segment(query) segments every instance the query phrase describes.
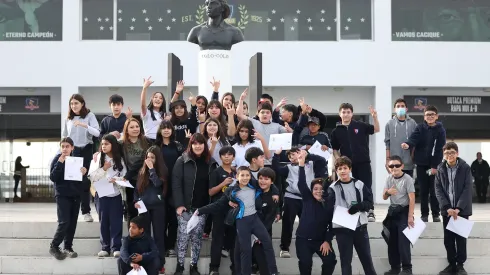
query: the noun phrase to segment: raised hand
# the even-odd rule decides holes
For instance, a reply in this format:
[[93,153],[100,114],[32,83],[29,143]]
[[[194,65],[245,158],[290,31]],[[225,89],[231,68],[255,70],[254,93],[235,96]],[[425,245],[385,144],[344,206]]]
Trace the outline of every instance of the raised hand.
[[276,109],[280,109],[282,107],[287,104],[287,98],[285,97],[283,98],[282,98],[280,102],[277,104]]
[[369,106],[369,110],[372,117],[375,118],[377,117],[377,111],[371,106]]
[[228,117],[236,115],[235,114],[235,109],[234,104],[231,104],[227,106],[226,109]]
[[175,94],[176,92],[179,96],[182,91],[183,91],[185,84],[186,83],[182,80],[181,80],[176,83],[176,87]]
[[192,106],[195,106],[197,102],[196,98],[192,93],[191,91],[190,94],[190,95],[188,99]]
[[201,122],[205,122],[206,120],[206,113],[205,111],[203,112],[199,112],[198,116],[198,120]]
[[129,107],[128,107],[126,112],[125,113],[128,119],[132,117],[133,113],[131,108]]
[[143,84],[143,88],[145,89],[151,86],[151,85],[155,82],[151,80],[151,76],[149,76],[149,77],[145,79],[144,77],[143,82],[144,82]]
[[246,88],[242,93],[240,97],[240,100],[243,101],[245,100],[248,95],[248,88]]
[[257,140],[263,141],[262,140],[264,139],[262,135],[255,129],[253,129],[254,133],[251,135]]
[[218,92],[220,87],[220,83],[219,79],[217,82],[213,76],[213,81],[210,81],[211,86],[212,84],[213,90],[214,92]]
[[213,134],[211,138],[210,137],[212,145],[216,145],[218,142],[218,138]]

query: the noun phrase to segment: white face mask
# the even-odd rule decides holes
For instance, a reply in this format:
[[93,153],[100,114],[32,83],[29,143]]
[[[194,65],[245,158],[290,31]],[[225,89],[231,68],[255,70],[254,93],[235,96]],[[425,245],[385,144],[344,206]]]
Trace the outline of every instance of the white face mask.
[[406,108],[396,108],[395,110],[398,117],[400,117],[406,115]]

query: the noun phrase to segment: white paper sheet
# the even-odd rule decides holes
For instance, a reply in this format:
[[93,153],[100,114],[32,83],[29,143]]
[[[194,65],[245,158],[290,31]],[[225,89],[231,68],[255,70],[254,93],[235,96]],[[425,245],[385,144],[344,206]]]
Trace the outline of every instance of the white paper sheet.
[[116,180],[116,184],[121,185],[119,186],[125,187],[134,188],[130,183],[129,181]]
[[415,245],[416,242],[419,238],[425,229],[426,228],[426,224],[419,218],[417,216],[414,220],[414,227],[412,228],[407,228],[403,230],[404,235],[405,235],[412,245]]
[[98,181],[93,183],[93,185],[95,188],[99,197],[100,198],[111,195],[115,193],[114,185],[107,179],[102,179]]
[[89,177],[92,173],[93,172],[99,168],[99,166],[98,161],[100,157],[100,153],[97,158],[97,161],[94,161],[92,160],[87,174]]
[[187,228],[186,226],[187,233],[189,233],[198,225],[199,221],[199,217],[196,215],[192,215],[192,216],[187,223]]
[[330,152],[328,150],[324,151],[321,149],[322,145],[317,141],[310,147],[311,148],[307,151],[311,154],[317,155],[322,157],[326,159],[325,160],[329,161],[331,156]]
[[128,271],[127,275],[147,275],[147,273],[145,269],[144,270],[143,266],[140,266],[140,269],[138,270],[132,269],[129,273]]
[[282,148],[282,150],[290,150],[292,146],[292,133],[284,133],[282,134],[274,134],[270,135],[269,142],[269,150],[277,150]]
[[360,212],[357,213],[353,215],[349,214],[347,208],[341,206],[337,206],[334,212],[332,223],[334,223],[340,226],[350,229],[354,231],[356,230],[360,215]]
[[147,212],[147,210],[146,206],[142,200],[141,200],[136,203],[139,205],[138,212],[140,214]]
[[81,169],[83,166],[83,158],[81,157],[69,157],[71,156],[67,157],[66,156],[65,163],[64,180],[77,181],[82,181],[83,177],[82,172],[81,174]]
[[446,228],[446,229],[455,233],[465,238],[468,238],[470,234],[474,224],[474,221],[471,221],[462,217],[458,217],[455,221],[453,217],[451,217]]

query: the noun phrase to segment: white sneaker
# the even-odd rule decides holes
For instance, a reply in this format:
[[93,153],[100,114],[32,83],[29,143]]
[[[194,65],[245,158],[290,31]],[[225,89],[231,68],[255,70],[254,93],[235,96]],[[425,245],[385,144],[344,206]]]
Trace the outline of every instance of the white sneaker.
[[280,254],[280,258],[290,258],[291,256],[289,251],[282,251],[281,249]]
[[84,221],[87,222],[92,222],[94,221],[93,218],[90,213],[88,213],[84,215]]
[[229,252],[225,250],[222,250],[221,253],[222,257],[227,258],[229,257]]
[[114,259],[115,258],[119,258],[120,256],[120,251],[114,251],[113,254]]
[[110,256],[109,252],[105,251],[101,250],[103,251],[101,251],[96,255],[99,257],[106,257]]
[[368,222],[375,222],[376,220],[376,218],[374,214],[373,210],[369,210],[368,217]]

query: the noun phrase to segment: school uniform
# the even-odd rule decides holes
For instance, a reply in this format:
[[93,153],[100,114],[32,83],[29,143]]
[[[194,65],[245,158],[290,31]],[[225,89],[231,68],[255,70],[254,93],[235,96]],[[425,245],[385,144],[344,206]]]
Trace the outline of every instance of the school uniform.
[[388,175],[384,189],[396,188],[398,194],[390,196],[390,204],[386,218],[383,224],[389,232],[389,237],[387,237],[388,253],[388,258],[392,271],[398,273],[400,270],[400,263],[403,270],[411,274],[412,269],[410,241],[406,237],[403,232],[408,226],[408,216],[414,214],[409,212],[409,206],[410,202],[409,195],[411,193],[415,193],[414,181],[408,174],[404,173],[401,177],[395,177],[392,175]]
[[367,229],[368,217],[366,212],[372,208],[373,202],[373,196],[370,188],[361,181],[353,178],[348,182],[343,182],[339,180],[332,184],[328,189],[327,206],[328,220],[331,224],[334,211],[337,206],[341,206],[350,209],[352,214],[360,212],[359,222],[355,231],[336,224],[332,222],[332,231],[336,237],[340,256],[342,275],[352,275],[352,268],[351,264],[353,255],[353,247],[355,248],[366,275],[376,275],[371,255],[368,231]]
[[472,179],[470,166],[461,158],[457,158],[456,166],[452,167],[445,161],[439,164],[437,173],[435,177],[435,191],[441,209],[441,213],[443,217],[444,239],[444,243],[447,253],[447,258],[449,265],[446,271],[459,271],[464,270],[463,266],[467,258],[467,242],[466,238],[460,236],[453,232],[446,229],[448,223],[450,219],[447,213],[447,209],[457,209],[460,211],[458,216],[468,219],[472,214]]
[[130,264],[132,263],[131,254],[138,254],[142,255],[142,261],[137,263],[139,265],[143,267],[148,275],[158,275],[160,270],[159,266],[161,265],[159,257],[159,251],[155,242],[151,237],[150,234],[146,234],[146,230],[144,233],[137,237],[133,237],[127,236],[122,239],[121,254],[119,259],[117,260],[118,272],[119,275],[126,275],[133,269]]

